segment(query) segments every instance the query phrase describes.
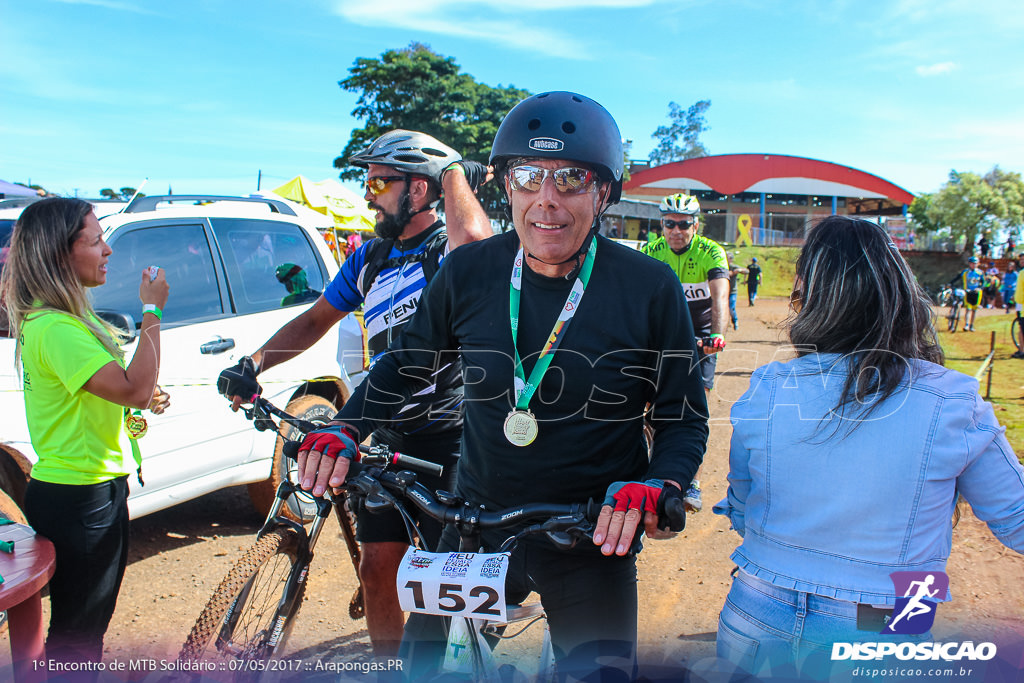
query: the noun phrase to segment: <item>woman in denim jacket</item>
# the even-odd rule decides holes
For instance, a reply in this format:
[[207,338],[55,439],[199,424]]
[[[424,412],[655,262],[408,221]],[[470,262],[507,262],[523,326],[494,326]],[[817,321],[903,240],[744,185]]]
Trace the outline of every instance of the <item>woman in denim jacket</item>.
[[[950,600],[943,573],[951,548],[952,518],[959,493],[1003,544],[1024,553],[1024,473],[989,405],[980,398],[976,380],[945,368],[932,324],[930,304],[898,250],[879,225],[836,215],[822,221],[809,234],[798,261],[788,331],[797,356],[793,361],[771,363],[753,372],[749,389],[733,407],[728,495],[714,510],[728,517],[743,540],[731,557],[739,567],[719,621],[717,654],[755,674],[827,676],[833,642],[925,639],[934,615],[934,602]],[[889,574],[902,571],[915,572],[930,604],[915,600],[908,615]],[[905,634],[882,632],[891,623]]]

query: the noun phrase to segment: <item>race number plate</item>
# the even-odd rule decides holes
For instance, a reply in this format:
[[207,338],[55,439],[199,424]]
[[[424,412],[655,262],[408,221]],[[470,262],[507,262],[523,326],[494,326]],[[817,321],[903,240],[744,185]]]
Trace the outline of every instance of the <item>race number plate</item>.
[[429,553],[410,546],[403,559],[397,577],[397,582],[400,604],[403,611],[501,621],[506,620],[505,579],[508,569],[509,553]]

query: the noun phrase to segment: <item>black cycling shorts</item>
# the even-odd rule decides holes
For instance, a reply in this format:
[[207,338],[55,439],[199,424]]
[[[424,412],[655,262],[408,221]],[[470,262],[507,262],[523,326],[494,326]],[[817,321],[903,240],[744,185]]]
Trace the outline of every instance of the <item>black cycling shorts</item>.
[[982,290],[978,289],[965,291],[965,307],[972,309],[978,308],[982,295]]
[[[406,435],[401,436],[389,431],[373,433],[372,444],[383,443],[393,450],[444,466],[444,473],[440,476],[417,473],[417,479],[431,491],[442,490],[453,491],[459,454],[461,449],[461,431],[420,438]],[[385,542],[410,542],[401,514],[390,508],[375,514],[362,509],[357,515],[357,540],[362,543]],[[414,505],[406,501],[405,507],[413,518],[419,524],[424,548],[430,551],[435,550],[441,533],[440,523],[419,511]]]

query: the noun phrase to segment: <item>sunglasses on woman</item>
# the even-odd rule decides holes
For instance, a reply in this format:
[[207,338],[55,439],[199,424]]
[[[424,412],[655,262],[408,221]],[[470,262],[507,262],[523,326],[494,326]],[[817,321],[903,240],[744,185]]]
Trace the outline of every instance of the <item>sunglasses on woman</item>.
[[597,179],[596,174],[588,169],[577,167],[565,167],[553,169],[530,165],[520,165],[511,168],[508,175],[511,187],[516,190],[528,192],[536,192],[540,190],[546,178],[550,175],[557,191],[563,194],[581,194],[591,191],[595,186]]

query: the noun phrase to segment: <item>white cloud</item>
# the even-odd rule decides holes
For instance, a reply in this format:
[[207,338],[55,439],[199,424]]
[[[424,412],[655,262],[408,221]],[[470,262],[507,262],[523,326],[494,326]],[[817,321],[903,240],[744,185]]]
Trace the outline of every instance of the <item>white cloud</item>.
[[51,0],[65,4],[73,4],[88,5],[118,11],[126,11],[141,14],[157,14],[151,10],[128,2],[122,2],[115,0]]
[[920,65],[915,68],[915,72],[920,76],[925,77],[937,76],[949,73],[958,67],[954,62],[947,61],[928,65]]
[[[359,25],[409,29],[424,32],[493,42],[511,47],[531,50],[537,53],[561,58],[588,59],[592,57],[583,42],[562,31],[556,30],[554,22],[534,22],[513,16],[527,11],[636,8],[655,4],[663,0],[563,0],[555,4],[547,0],[520,0],[512,4],[504,0],[391,0],[387,2],[375,3],[364,0],[337,0],[333,10],[345,19]],[[494,18],[499,12],[506,18]]]

